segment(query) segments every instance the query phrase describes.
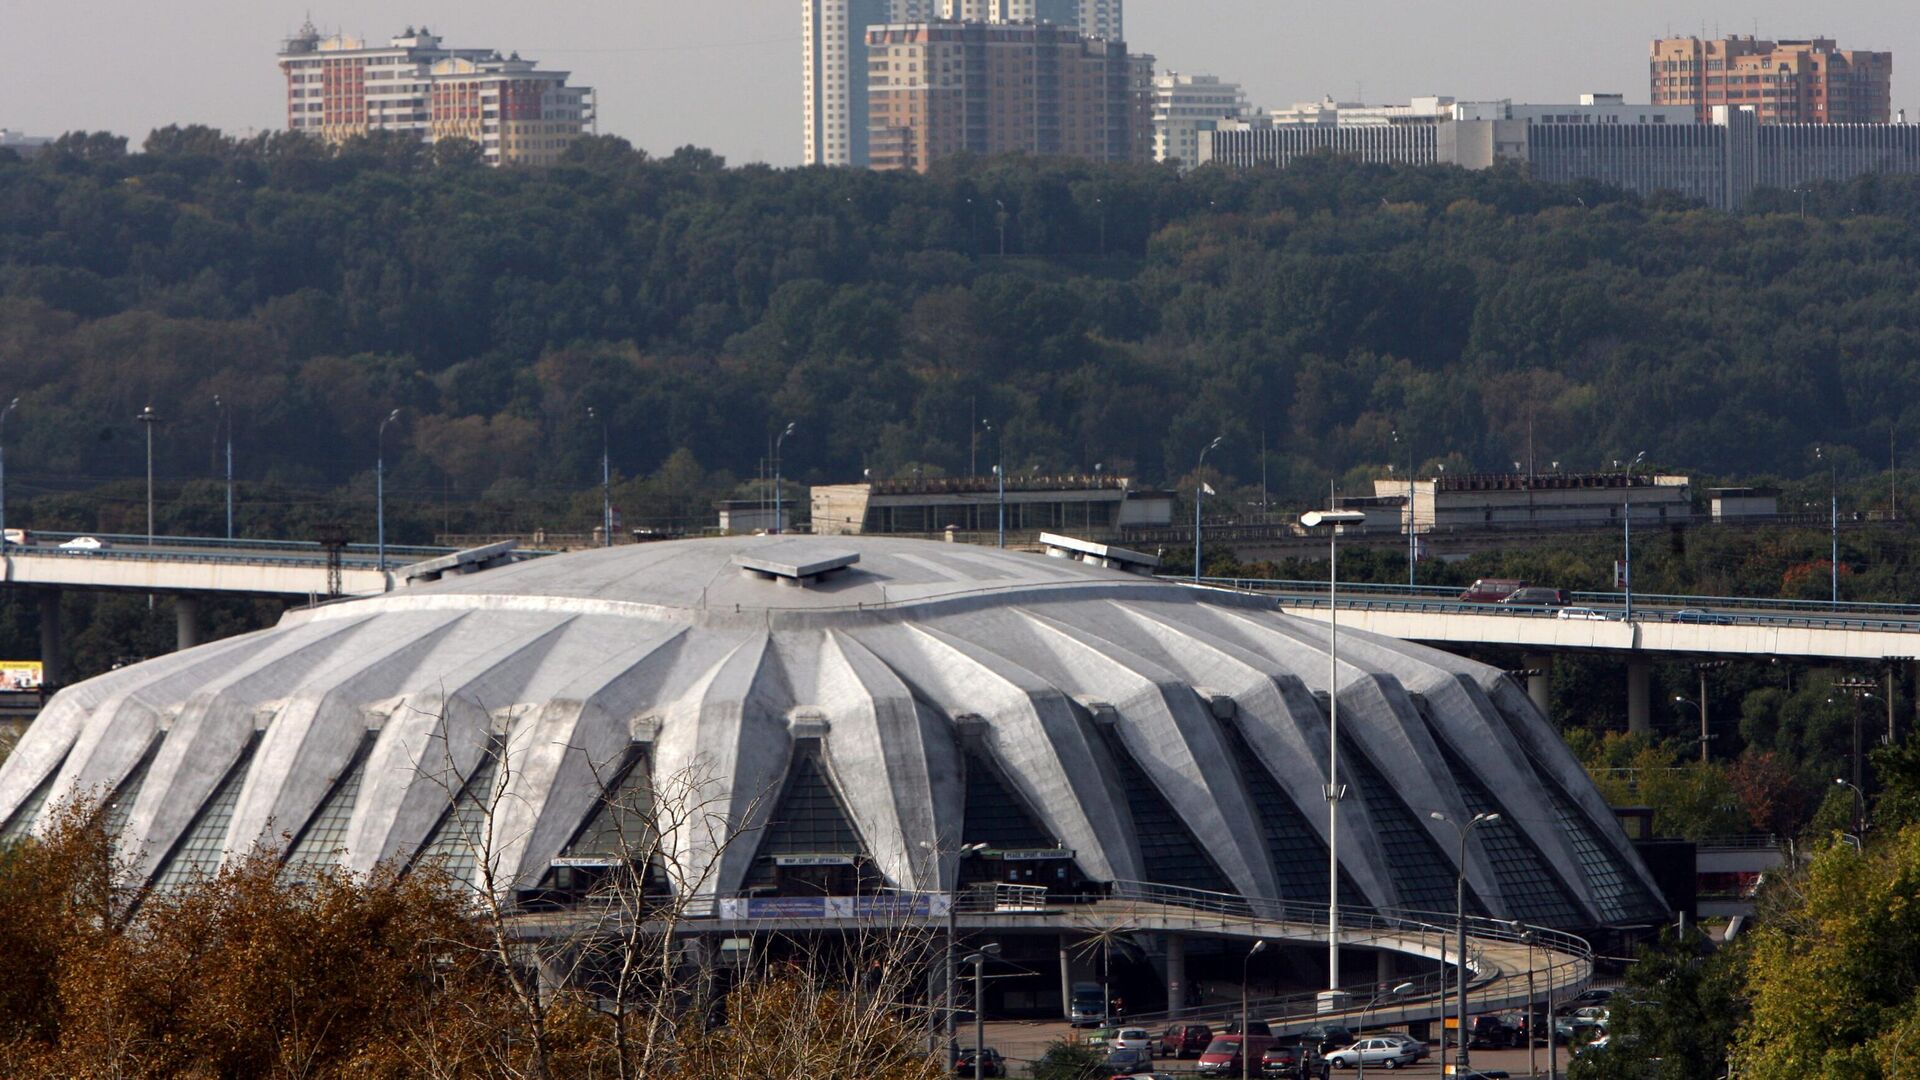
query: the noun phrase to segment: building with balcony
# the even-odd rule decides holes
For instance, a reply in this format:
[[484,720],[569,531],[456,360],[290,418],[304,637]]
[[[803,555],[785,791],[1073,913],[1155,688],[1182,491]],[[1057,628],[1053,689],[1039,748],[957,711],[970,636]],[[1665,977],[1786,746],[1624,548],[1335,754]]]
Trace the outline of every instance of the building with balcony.
[[337,144],[376,131],[408,133],[427,143],[459,137],[475,142],[490,166],[553,164],[579,136],[591,130],[594,114],[591,88],[568,85],[569,72],[537,69],[537,62],[489,49],[450,49],[425,27],[408,29],[381,45],[344,34],[322,36],[309,22],[283,43],[278,62],[286,79],[287,129]]
[[1832,38],[1772,41],[1743,36],[1707,40],[1691,37],[1656,39],[1650,45],[1649,76],[1652,103],[1689,108],[1699,123],[1709,122],[1714,107],[1751,108],[1761,124],[1887,123],[1891,118],[1890,89],[1892,53],[1839,49]]
[[1154,77],[1153,108],[1154,160],[1192,168],[1200,162],[1200,144],[1225,120],[1239,119],[1247,114],[1246,96],[1237,84],[1224,82],[1214,76],[1167,72]]
[[937,161],[960,154],[986,155],[1016,153],[1112,162],[1146,162],[1152,155],[1152,57],[1128,55],[1124,41],[1093,38],[1048,22],[1009,23],[932,21],[872,27],[867,36],[871,167],[883,170],[927,171]]

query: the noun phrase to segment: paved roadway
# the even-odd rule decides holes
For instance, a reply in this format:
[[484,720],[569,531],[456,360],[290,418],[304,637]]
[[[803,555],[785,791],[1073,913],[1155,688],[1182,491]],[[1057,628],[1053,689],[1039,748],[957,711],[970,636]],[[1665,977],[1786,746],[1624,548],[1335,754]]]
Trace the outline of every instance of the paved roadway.
[[[1025,1075],[1027,1065],[1040,1057],[1053,1042],[1086,1034],[1062,1022],[988,1021],[984,1026],[986,1044],[1009,1058],[1010,1074],[1015,1077]],[[1525,1048],[1502,1050],[1475,1050],[1470,1053],[1475,1068],[1505,1070],[1514,1077],[1547,1076],[1548,1056],[1546,1046],[1533,1049],[1533,1060],[1537,1065],[1538,1073],[1529,1073],[1529,1051]],[[1398,1077],[1430,1077],[1442,1075],[1441,1051],[1437,1043],[1429,1042],[1430,1056],[1415,1066],[1396,1070],[1367,1069],[1369,1073]],[[1154,1070],[1181,1076],[1195,1075],[1196,1060],[1159,1059]],[[1558,1073],[1563,1077],[1573,1054],[1565,1047],[1557,1047]],[[958,1033],[958,1041],[964,1048],[972,1045],[972,1030],[964,1025]],[[1352,1069],[1333,1072],[1334,1077],[1354,1077]],[[1163,1024],[1152,1031],[1165,1030]]]
[[[1338,599],[1341,625],[1409,640],[1441,644],[1497,644],[1553,650],[1559,649],[1886,660],[1920,656],[1920,604],[1818,603],[1760,598],[1653,595],[1636,596],[1630,621],[1619,593],[1573,593],[1570,608],[1591,610],[1597,618],[1564,618],[1564,608],[1462,602],[1456,589],[1342,583]],[[1318,621],[1328,620],[1327,583],[1260,579],[1207,578],[1204,585],[1273,593],[1281,610]]]

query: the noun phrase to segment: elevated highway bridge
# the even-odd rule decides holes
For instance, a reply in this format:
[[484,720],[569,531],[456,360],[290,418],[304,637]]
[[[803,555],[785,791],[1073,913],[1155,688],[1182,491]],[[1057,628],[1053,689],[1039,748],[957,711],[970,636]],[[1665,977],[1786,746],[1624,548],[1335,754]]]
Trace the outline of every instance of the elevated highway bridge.
[[[1896,665],[1913,666],[1920,655],[1920,604],[1830,603],[1760,598],[1635,594],[1630,619],[1621,593],[1573,593],[1568,607],[1462,602],[1458,589],[1343,583],[1338,588],[1339,626],[1450,648],[1503,645],[1525,651],[1529,695],[1546,711],[1552,656],[1566,652],[1607,653],[1624,659],[1627,674],[1629,730],[1650,732],[1649,665],[1656,658],[1787,658],[1875,663],[1884,667],[1890,679]],[[1326,581],[1207,578],[1202,585],[1272,594],[1281,610],[1315,621],[1328,621],[1331,612]]]

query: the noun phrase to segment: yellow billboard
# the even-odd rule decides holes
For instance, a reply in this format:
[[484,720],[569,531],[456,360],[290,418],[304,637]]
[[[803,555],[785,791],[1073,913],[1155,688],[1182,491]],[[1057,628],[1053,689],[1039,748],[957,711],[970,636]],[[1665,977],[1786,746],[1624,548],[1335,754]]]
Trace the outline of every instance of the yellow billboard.
[[42,688],[43,666],[40,661],[28,661],[0,660],[0,693],[19,692],[37,692]]

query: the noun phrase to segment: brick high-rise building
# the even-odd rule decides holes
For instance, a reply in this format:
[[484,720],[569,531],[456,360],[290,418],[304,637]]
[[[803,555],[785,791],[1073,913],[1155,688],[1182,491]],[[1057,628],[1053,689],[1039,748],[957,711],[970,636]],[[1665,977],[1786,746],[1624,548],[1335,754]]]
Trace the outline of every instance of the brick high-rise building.
[[1153,57],[1128,55],[1124,41],[1086,38],[1072,29],[1044,22],[994,23],[941,21],[875,27],[868,32],[872,167],[926,171],[935,161],[958,154],[1024,153],[1108,161],[1151,161]]
[[1650,47],[1651,102],[1656,105],[1686,105],[1694,109],[1697,121],[1707,123],[1714,106],[1752,107],[1760,123],[1888,123],[1891,112],[1890,95],[1891,53],[1838,49],[1833,39],[1766,41],[1746,35],[1722,39],[1676,38],[1654,40]]
[[278,60],[286,79],[288,128],[335,143],[377,130],[413,133],[425,143],[458,136],[478,143],[489,165],[551,164],[590,126],[593,118],[592,89],[567,85],[568,71],[537,71],[535,62],[489,49],[449,49],[424,27],[408,29],[382,46],[342,34],[323,36],[309,22],[284,42]]
[[956,0],[801,0],[803,47],[803,163],[810,165],[863,166],[868,165],[868,91],[865,37],[869,26],[924,21],[941,17],[941,7]]

